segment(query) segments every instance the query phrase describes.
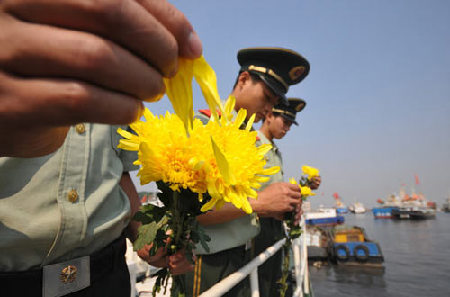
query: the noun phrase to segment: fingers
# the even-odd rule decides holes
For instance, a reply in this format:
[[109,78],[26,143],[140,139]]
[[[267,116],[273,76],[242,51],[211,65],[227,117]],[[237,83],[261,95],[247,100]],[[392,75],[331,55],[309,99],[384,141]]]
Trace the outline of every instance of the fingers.
[[177,59],[180,47],[182,55],[193,58],[201,55],[201,43],[193,32],[192,27],[182,13],[165,1],[139,1],[140,3],[130,0],[103,0],[97,1],[62,0],[53,2],[45,0],[6,0],[4,4],[5,10],[26,21],[53,25],[65,28],[79,30],[94,33],[106,39],[111,40],[146,60],[150,64],[154,66],[165,76],[173,75],[177,68]]
[[289,197],[297,200],[301,198],[301,191],[298,185],[287,183],[282,184],[286,187],[286,193]]
[[192,271],[194,267],[193,265],[185,256],[184,250],[179,251],[173,255],[168,257],[168,264],[170,271],[173,275],[182,274],[183,274],[189,271]]
[[140,101],[132,97],[119,93],[110,91],[78,81],[55,79],[24,79],[10,76],[0,72],[0,95],[3,99],[0,103],[0,121],[20,126],[29,124],[34,122],[40,125],[68,125],[79,122],[93,122],[117,124],[124,124],[134,121],[139,117],[143,107]]
[[154,256],[150,256],[149,252],[152,246],[153,245],[145,245],[143,248],[137,251],[138,256],[140,257],[148,263],[153,266],[158,267],[167,267],[168,265],[168,259],[165,252],[164,248],[158,248],[156,253]]
[[184,15],[172,5],[166,1],[154,0],[138,0],[139,3],[156,17],[174,36],[177,41],[179,48],[179,55],[188,58],[196,58],[202,55],[202,45],[198,36]]
[[297,221],[299,221],[303,213],[301,206],[302,205],[298,206],[295,209],[295,214],[294,219]]
[[16,127],[9,125],[1,125],[2,116],[0,114],[0,139],[2,139],[0,147],[0,157],[4,156],[28,158],[29,157],[40,157],[51,153],[58,149],[65,140],[69,127],[29,127],[26,129],[15,129]]
[[18,75],[30,77],[69,77],[108,89],[133,96],[142,99],[152,98],[164,92],[164,86],[161,75],[153,68],[129,52],[109,41],[88,33],[72,31],[34,24],[22,23],[10,17],[0,19],[0,26],[4,26],[9,21],[9,29],[1,33],[5,39],[13,41],[4,45],[0,52],[0,67],[11,73]]

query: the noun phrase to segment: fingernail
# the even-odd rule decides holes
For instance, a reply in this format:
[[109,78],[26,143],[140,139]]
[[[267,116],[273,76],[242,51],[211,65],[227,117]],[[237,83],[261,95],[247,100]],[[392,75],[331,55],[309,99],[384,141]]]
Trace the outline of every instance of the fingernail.
[[147,98],[143,101],[151,103],[159,101],[165,94],[166,92],[166,88],[164,84],[163,87],[161,91],[159,91],[161,92],[152,97],[148,98]]
[[141,120],[139,119],[143,116],[145,107],[142,102],[140,102],[138,108],[139,106],[137,117],[135,121]]
[[197,58],[201,56],[202,54],[202,43],[199,37],[195,31],[192,31],[189,36],[188,39],[188,49],[192,58]]

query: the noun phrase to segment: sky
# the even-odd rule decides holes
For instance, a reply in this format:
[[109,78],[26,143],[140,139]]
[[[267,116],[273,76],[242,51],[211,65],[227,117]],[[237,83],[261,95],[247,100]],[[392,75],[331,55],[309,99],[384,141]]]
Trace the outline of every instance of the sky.
[[[370,207],[375,206],[378,198],[384,198],[404,187],[407,192],[420,191],[430,200],[441,204],[450,194],[450,0],[382,0],[372,1],[350,0],[277,0],[245,0],[235,1],[181,0],[171,2],[187,16],[202,40],[204,56],[217,73],[219,92],[222,98],[228,97],[238,73],[237,52],[240,48],[265,46],[290,48],[302,54],[311,64],[310,74],[300,84],[290,88],[288,96],[304,98],[308,105],[297,117],[300,126],[294,126],[283,139],[276,142],[283,155],[285,178],[301,176],[301,165],[306,164],[318,168],[322,177],[322,184],[315,197],[311,199],[312,205],[334,206],[333,193],[337,192],[347,205],[359,201]],[[146,105],[156,114],[162,114],[172,109],[166,98],[159,102]],[[194,92],[194,109],[207,107],[197,88]],[[155,190],[153,185],[141,186],[133,176],[139,191]],[[420,184],[415,184],[416,173]]]

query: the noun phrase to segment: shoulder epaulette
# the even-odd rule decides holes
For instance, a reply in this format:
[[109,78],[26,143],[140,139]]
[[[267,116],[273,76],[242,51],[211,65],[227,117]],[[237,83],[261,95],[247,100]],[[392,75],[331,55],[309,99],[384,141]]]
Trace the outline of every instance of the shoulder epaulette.
[[[207,117],[211,117],[212,114],[210,109],[203,109],[199,110],[199,112],[207,116]],[[221,112],[219,111],[217,111],[218,115],[221,116]]]

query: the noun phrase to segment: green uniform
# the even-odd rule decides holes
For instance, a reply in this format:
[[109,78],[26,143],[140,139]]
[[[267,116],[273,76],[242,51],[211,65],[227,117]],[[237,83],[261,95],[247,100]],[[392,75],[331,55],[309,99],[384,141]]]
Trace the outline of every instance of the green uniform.
[[[279,287],[277,282],[281,277],[281,270],[283,254],[282,248],[277,253],[268,259],[265,263],[258,267],[258,279],[260,295],[262,297],[266,297],[279,296]],[[276,242],[284,237],[284,230],[282,221],[271,218],[260,218],[261,231],[254,241],[255,255],[257,255],[265,251],[265,249],[271,246]],[[283,181],[282,160],[281,153],[276,145],[266,138],[264,134],[260,131],[258,131],[258,138],[257,145],[266,144],[272,144],[272,149],[265,155],[266,159],[266,167],[278,166],[282,169],[276,174],[271,176],[269,181],[261,186],[261,191],[270,184]]]
[[[205,251],[200,245],[197,246],[195,252],[198,257],[193,271],[182,276],[184,280],[185,286],[186,296],[197,296],[211,287],[230,274],[235,272],[251,260],[251,240],[258,234],[260,229],[257,215],[254,213],[250,215],[245,215],[237,219],[224,223],[207,226],[202,226],[206,233],[212,240],[208,242],[209,252]],[[248,276],[228,292],[225,296],[245,297],[250,296],[250,288]],[[195,116],[205,123],[209,120],[209,117],[203,114]]]
[[[200,248],[195,252],[200,256],[196,262],[194,272],[184,276],[186,287],[186,296],[196,296],[246,264],[255,253],[246,248],[251,245],[250,241],[259,233],[260,227],[256,214],[242,216],[238,219],[221,224],[205,227],[207,233],[211,238],[209,245],[211,249],[209,253]],[[287,103],[285,96],[290,86],[297,84],[308,75],[310,66],[308,61],[299,54],[292,50],[280,48],[249,48],[239,50],[237,57],[240,67],[239,73],[248,72],[252,77],[256,77],[275,94],[279,97],[281,102]],[[248,276],[228,292],[225,296],[250,296],[249,281]],[[203,115],[198,117],[204,122],[208,121],[209,117]],[[277,177],[282,179],[282,173]]]
[[70,128],[63,146],[53,153],[39,158],[0,158],[0,272],[24,271],[92,254],[106,246],[121,235],[130,220],[130,207],[128,197],[118,185],[123,172],[138,169],[131,163],[137,159],[137,153],[116,149],[120,136],[116,132],[117,126],[94,124],[80,124]]

